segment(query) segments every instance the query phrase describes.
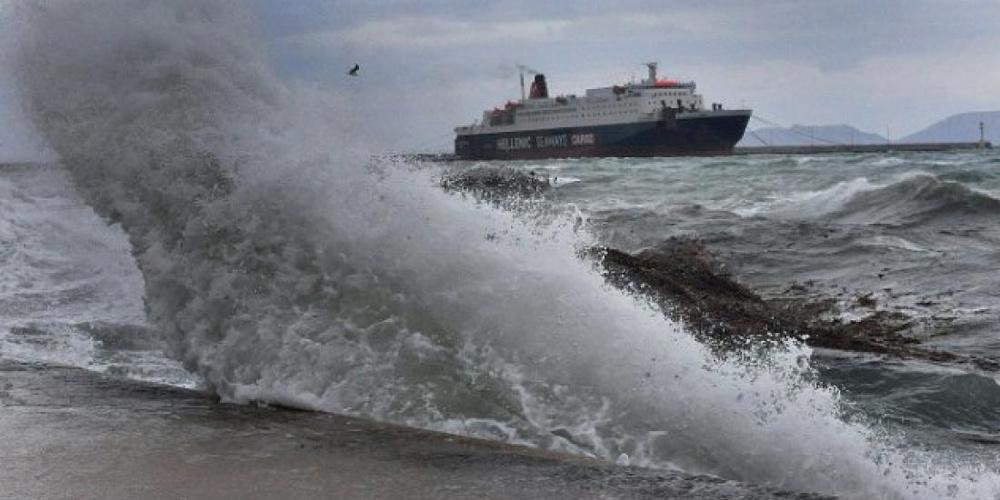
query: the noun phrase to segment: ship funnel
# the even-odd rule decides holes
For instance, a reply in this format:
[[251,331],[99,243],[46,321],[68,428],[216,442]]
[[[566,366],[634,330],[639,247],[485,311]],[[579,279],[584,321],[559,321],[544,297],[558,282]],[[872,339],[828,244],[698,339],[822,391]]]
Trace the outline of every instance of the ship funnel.
[[535,99],[548,98],[548,92],[545,77],[543,74],[536,74],[533,82],[531,86],[529,95],[531,99]]
[[651,84],[655,84],[657,80],[657,70],[658,62],[648,62],[644,64],[648,67],[648,80]]

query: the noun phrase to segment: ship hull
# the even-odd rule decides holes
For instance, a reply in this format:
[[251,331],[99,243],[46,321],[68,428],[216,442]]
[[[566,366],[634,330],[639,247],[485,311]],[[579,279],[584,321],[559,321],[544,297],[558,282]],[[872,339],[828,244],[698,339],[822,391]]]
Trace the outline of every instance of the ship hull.
[[522,131],[457,135],[455,142],[455,153],[459,158],[474,160],[564,158],[577,157],[637,157],[729,154],[743,136],[751,113],[728,112],[724,114],[706,113],[696,117],[669,117],[661,120],[605,125],[569,127]]

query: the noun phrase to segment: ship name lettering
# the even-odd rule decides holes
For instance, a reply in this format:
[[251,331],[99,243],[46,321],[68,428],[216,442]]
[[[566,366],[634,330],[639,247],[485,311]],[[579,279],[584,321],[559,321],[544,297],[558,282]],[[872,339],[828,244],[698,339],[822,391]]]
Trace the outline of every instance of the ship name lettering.
[[584,133],[580,134],[573,134],[571,137],[571,144],[575,146],[584,145],[591,145],[595,144],[595,134],[591,133]]
[[497,149],[505,151],[524,149],[529,149],[532,147],[531,142],[531,138],[527,136],[523,137],[506,137],[497,139]]
[[566,147],[568,142],[568,137],[564,134],[560,135],[546,136],[536,136],[535,139],[536,147],[539,148]]

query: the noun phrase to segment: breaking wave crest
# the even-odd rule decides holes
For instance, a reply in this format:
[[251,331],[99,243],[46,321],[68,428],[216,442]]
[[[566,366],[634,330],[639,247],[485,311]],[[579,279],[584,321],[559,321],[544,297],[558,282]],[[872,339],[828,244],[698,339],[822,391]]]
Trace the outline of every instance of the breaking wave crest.
[[826,218],[845,223],[874,224],[916,225],[935,221],[974,217],[994,217],[1000,214],[1000,201],[988,194],[975,190],[952,178],[942,178],[928,173],[916,172],[904,175],[886,184],[876,184],[863,177],[841,182],[823,190],[795,193],[780,200],[736,211],[741,215],[747,216],[765,213],[772,216]]
[[[427,173],[386,162],[371,164],[338,141],[353,110],[347,103],[287,88],[272,74],[253,35],[253,17],[235,2],[188,0],[97,0],[89,2],[37,2],[17,9],[22,32],[15,64],[28,114],[58,154],[82,194],[101,215],[125,228],[144,279],[148,319],[169,341],[173,354],[223,397],[235,401],[262,400],[352,414],[607,457],[630,453],[633,463],[665,466],[794,488],[861,496],[940,498],[943,494],[977,498],[995,496],[998,481],[994,472],[944,456],[897,448],[871,427],[842,419],[838,391],[814,384],[805,348],[792,344],[768,357],[740,363],[718,360],[688,334],[641,301],[610,288],[578,251],[591,242],[566,218],[541,227],[487,204],[478,204],[442,191]],[[335,121],[314,112],[330,105]]]
[[857,192],[839,209],[832,214],[840,220],[874,223],[910,225],[928,222],[933,220],[975,217],[994,217],[1000,214],[1000,200],[970,188],[959,182],[941,179],[933,175],[923,173],[904,177],[888,185],[865,191]]

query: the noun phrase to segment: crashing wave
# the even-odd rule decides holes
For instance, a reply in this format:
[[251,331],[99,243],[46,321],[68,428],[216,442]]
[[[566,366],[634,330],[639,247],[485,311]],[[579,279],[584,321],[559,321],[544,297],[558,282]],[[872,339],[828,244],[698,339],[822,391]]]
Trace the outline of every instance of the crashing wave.
[[1000,200],[970,188],[958,182],[945,180],[929,174],[918,174],[908,176],[884,186],[854,193],[846,203],[831,215],[838,220],[849,222],[854,221],[885,224],[910,225],[925,223],[937,220],[966,220],[970,217],[994,217],[1000,214]]
[[737,210],[738,214],[744,216],[763,215],[782,218],[822,218],[844,223],[866,224],[914,225],[943,220],[983,216],[990,217],[1000,214],[1000,200],[947,177],[942,178],[928,173],[916,172],[904,175],[886,184],[875,183],[864,177],[841,182],[823,190],[794,193],[768,202]]

